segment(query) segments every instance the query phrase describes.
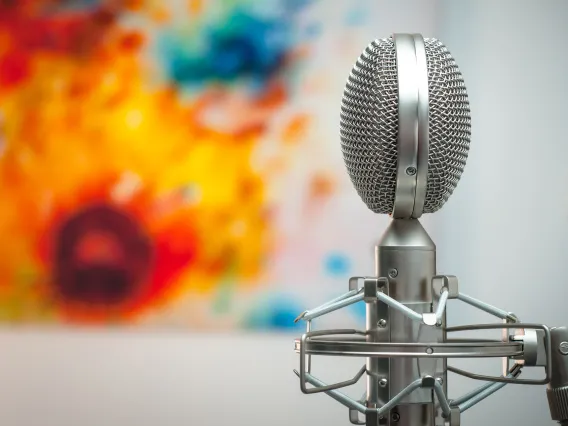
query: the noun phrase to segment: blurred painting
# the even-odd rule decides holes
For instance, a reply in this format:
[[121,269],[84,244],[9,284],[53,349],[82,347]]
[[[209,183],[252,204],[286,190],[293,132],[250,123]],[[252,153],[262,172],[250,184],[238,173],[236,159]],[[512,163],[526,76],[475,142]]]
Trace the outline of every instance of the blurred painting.
[[[354,25],[364,26],[371,2],[346,2],[336,11],[306,0],[202,0],[0,0],[0,322],[15,324],[128,325],[209,330],[295,330],[294,318],[302,311],[345,292],[350,275],[372,273],[372,243],[367,232],[354,232],[370,216],[354,193],[343,165],[339,142],[339,106],[344,83],[357,56],[369,40],[353,29]],[[358,307],[341,314],[354,319],[361,315]]]

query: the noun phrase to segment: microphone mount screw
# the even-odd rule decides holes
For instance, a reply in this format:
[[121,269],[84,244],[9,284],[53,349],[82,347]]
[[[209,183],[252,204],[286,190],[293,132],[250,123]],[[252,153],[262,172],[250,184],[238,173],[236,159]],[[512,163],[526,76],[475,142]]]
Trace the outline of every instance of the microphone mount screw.
[[383,378],[382,377],[379,381],[379,386],[383,388],[385,388],[386,387],[388,383],[387,379]]
[[397,277],[398,273],[398,270],[394,268],[392,269],[390,269],[388,273],[389,277],[393,278]]
[[377,327],[383,328],[385,327],[387,323],[385,319],[380,319],[377,324],[379,326]]
[[417,170],[416,168],[411,166],[406,169],[406,174],[410,176],[412,176],[416,174]]
[[391,418],[393,422],[398,422],[400,419],[400,414],[395,412],[395,413],[392,414]]

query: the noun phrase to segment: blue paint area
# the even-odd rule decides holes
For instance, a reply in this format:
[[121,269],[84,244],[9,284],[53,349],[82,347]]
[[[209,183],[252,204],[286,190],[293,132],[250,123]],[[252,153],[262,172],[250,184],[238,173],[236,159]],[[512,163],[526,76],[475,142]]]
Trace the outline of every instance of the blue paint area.
[[284,10],[288,12],[296,12],[307,7],[308,6],[314,3],[314,0],[283,0],[283,2]]
[[332,253],[325,258],[324,263],[325,270],[329,275],[342,277],[348,275],[351,268],[350,262],[348,258],[344,255],[339,253]]
[[287,331],[302,330],[306,327],[302,322],[294,323],[294,320],[303,310],[297,302],[286,296],[273,295],[266,300],[260,300],[244,321],[244,329],[275,331]]
[[366,318],[366,304],[362,301],[360,301],[350,306],[348,309],[350,309],[357,319],[361,318],[364,319]]
[[292,21],[293,14],[278,14],[274,16],[256,14],[251,10],[237,9],[226,16],[219,22],[212,24],[196,34],[202,40],[188,40],[187,36],[181,36],[170,33],[163,36],[159,42],[159,53],[163,56],[168,78],[180,86],[202,85],[207,82],[231,83],[239,80],[247,80],[257,87],[261,87],[272,77],[280,72],[288,55],[295,44],[295,29]]
[[322,31],[322,26],[320,23],[312,22],[307,25],[304,31],[307,38],[312,39],[320,35]]
[[345,17],[345,24],[348,26],[354,26],[363,25],[367,21],[368,11],[360,7],[349,10]]

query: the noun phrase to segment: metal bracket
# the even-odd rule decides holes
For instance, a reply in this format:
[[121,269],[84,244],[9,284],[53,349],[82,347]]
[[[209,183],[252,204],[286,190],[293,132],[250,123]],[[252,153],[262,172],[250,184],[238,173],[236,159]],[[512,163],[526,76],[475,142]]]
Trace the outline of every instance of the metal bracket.
[[458,408],[456,407],[452,407],[450,413],[450,414],[446,420],[444,426],[460,426],[461,422],[461,414]]
[[[366,371],[366,366],[363,366],[359,371],[352,379],[325,386],[308,389],[306,385],[306,347],[308,338],[316,336],[321,336],[330,335],[329,331],[324,330],[322,331],[314,331],[308,332],[302,335],[300,347],[300,370],[299,374],[300,380],[300,386],[303,393],[308,394],[323,392],[350,386],[358,382]],[[333,334],[353,334],[354,330],[335,330]],[[358,334],[366,334],[355,331]]]
[[498,377],[474,374],[457,368],[448,366],[448,371],[476,380],[483,380],[493,382],[509,383],[533,385],[544,385],[549,383],[551,379],[551,343],[550,330],[546,325],[525,323],[525,324],[510,323],[508,324],[478,324],[454,327],[447,327],[446,332],[453,332],[498,329],[515,329],[521,326],[525,329],[530,329],[541,330],[544,335],[545,350],[546,352],[545,356],[546,362],[544,366],[545,372],[545,378],[540,380],[528,379],[521,379],[506,377]]
[[364,278],[363,296],[364,296],[363,300],[367,303],[371,303],[377,300],[377,292],[379,287],[378,284],[379,278]]
[[361,421],[359,418],[359,413],[357,410],[350,408],[349,409],[349,419],[351,424],[360,425],[365,425],[366,423],[366,421]]
[[363,287],[359,287],[359,282],[372,277],[356,276],[349,278],[349,291],[357,291],[361,289]]
[[447,289],[449,299],[454,299],[458,298],[459,292],[458,280],[456,276],[450,275],[439,275],[432,277],[432,287],[434,298],[434,300],[438,299],[442,293],[443,289]]

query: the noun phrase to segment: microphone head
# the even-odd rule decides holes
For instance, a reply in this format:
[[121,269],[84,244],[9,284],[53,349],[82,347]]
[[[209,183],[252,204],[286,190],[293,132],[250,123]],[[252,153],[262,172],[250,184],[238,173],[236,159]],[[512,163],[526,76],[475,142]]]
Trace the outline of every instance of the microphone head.
[[433,213],[441,208],[455,189],[466,164],[470,142],[470,114],[469,103],[462,75],[447,48],[437,39],[423,39],[419,34],[395,34],[391,37],[371,42],[358,59],[347,81],[341,106],[340,133],[343,156],[351,181],[368,208],[377,213],[389,214],[396,218],[418,218],[424,213]]

